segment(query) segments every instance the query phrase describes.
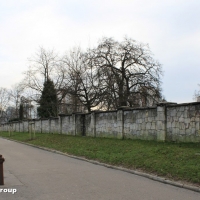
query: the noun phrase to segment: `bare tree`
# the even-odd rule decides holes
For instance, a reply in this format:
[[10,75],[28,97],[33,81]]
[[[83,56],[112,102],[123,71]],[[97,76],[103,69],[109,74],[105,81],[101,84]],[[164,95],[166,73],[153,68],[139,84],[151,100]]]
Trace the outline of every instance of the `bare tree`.
[[67,70],[68,75],[66,87],[66,91],[74,97],[74,104],[77,108],[77,106],[79,102],[86,107],[88,112],[90,112],[92,108],[93,108],[99,105],[100,103],[103,91],[101,87],[100,86],[100,82],[95,68],[93,68],[91,61],[87,59],[86,54],[83,54],[80,48],[74,48],[73,50],[69,52],[69,54],[64,57],[63,62],[65,63]]
[[[193,101],[194,99],[195,101],[200,102],[200,90],[196,91],[196,89],[193,97]],[[200,84],[197,85],[200,86]]]
[[38,94],[40,96],[42,92],[44,83],[49,77],[54,82],[58,95],[61,99],[60,100],[63,98],[62,93],[62,86],[65,74],[65,71],[61,65],[60,59],[57,53],[56,54],[54,50],[46,50],[42,47],[40,47],[39,51],[30,59],[29,60],[30,64],[29,68],[25,73],[25,77],[22,83],[25,88],[33,89],[31,90],[35,91],[33,96],[32,94],[32,100],[34,96],[35,97],[37,97],[37,98],[33,100],[38,101]]
[[62,104],[71,105],[70,111],[74,112],[79,111],[78,107],[86,108],[89,113],[94,108],[109,110],[115,109],[121,106],[128,106],[132,107],[137,106],[150,106],[161,99],[161,83],[160,78],[162,74],[162,69],[160,63],[154,60],[152,54],[147,45],[139,43],[129,38],[126,38],[121,42],[116,41],[111,38],[103,38],[99,43],[97,47],[92,49],[88,49],[86,52],[82,52],[80,48],[75,48],[68,52],[62,59],[53,51],[46,50],[42,48],[37,52],[36,56],[31,59],[29,68],[25,73],[25,78],[23,82],[24,86],[36,92],[31,97],[34,101],[38,102],[42,91],[44,82],[49,78],[54,82],[58,98],[58,104]]
[[[44,83],[55,70],[56,66],[57,68],[57,63],[58,55],[53,51],[55,50],[46,50],[42,47],[41,46],[39,50],[36,54],[32,59],[29,59],[30,63],[31,62],[30,68],[33,73],[34,74],[38,74],[42,75],[43,78],[42,83]],[[39,84],[34,75],[33,77],[32,82],[36,84],[35,85],[36,87],[40,85],[37,84]],[[38,89],[40,90],[41,89],[41,85]]]
[[100,42],[97,48],[90,49],[87,54],[88,59],[91,61],[93,68],[98,69],[98,73],[100,77],[101,83],[101,87],[107,87],[106,100],[109,108],[116,108],[120,106],[132,106],[139,103],[135,100],[140,96],[145,96],[148,98],[153,98],[160,97],[160,77],[162,73],[161,65],[153,59],[151,52],[149,49],[148,45],[141,44],[129,38],[125,38],[123,42],[118,42],[110,38],[103,38]]
[[9,91],[5,88],[0,87],[0,116],[1,122],[5,122],[7,121],[6,110],[8,106],[9,108],[9,104],[10,98]]
[[24,89],[21,84],[17,84],[11,87],[13,88],[9,91],[10,98],[10,102],[12,106],[13,107],[15,108],[15,112],[13,114],[12,118],[19,118],[19,112],[20,102],[21,104],[20,100],[22,95],[23,95],[23,91]]
[[27,95],[25,96],[21,96],[20,101],[20,103],[23,107],[23,118],[27,119],[36,118],[37,114],[37,105],[35,101],[35,99],[38,97],[32,97],[31,95]]

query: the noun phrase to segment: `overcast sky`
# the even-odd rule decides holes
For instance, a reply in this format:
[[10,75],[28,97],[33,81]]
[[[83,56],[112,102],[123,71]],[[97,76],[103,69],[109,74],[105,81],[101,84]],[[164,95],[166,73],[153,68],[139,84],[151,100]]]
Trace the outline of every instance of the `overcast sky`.
[[13,85],[21,81],[23,77],[23,72],[28,68],[28,58],[34,55],[37,50],[41,46],[47,49],[54,49],[61,54],[73,47],[79,45],[83,48],[91,47],[97,45],[98,40],[104,36],[113,38],[119,41],[123,40],[125,35],[139,42],[148,43],[155,59],[159,61],[162,65],[164,73],[162,80],[163,93],[167,101],[171,101],[180,103],[193,101],[194,90],[199,90],[198,84],[200,84],[200,0],[100,0],[36,0],[32,1],[28,0],[0,0],[0,87],[5,87],[9,88]]

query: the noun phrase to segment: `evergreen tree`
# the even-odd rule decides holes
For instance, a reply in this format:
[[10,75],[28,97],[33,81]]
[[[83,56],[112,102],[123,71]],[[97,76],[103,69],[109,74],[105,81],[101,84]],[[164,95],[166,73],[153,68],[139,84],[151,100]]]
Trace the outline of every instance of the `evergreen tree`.
[[38,114],[39,117],[43,118],[56,117],[58,113],[57,104],[58,103],[56,89],[55,89],[53,81],[52,81],[49,79],[46,80],[48,81],[45,81],[41,97],[39,101],[40,106],[39,106],[37,110]]
[[24,110],[22,102],[20,105],[19,112],[19,119],[22,120],[23,120],[24,116]]

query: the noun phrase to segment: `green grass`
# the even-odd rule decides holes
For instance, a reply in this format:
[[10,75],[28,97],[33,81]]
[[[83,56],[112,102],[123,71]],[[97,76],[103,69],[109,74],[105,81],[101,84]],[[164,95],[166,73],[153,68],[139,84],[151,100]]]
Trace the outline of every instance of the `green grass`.
[[29,140],[29,133],[12,133],[11,138],[8,132],[1,132],[0,136],[6,137],[13,139],[40,146],[51,148],[70,154],[84,157],[88,159],[97,160],[101,162],[123,167],[140,170],[169,178],[175,180],[186,181],[200,185],[200,143],[173,143],[165,142],[165,143],[153,141],[131,140],[123,140],[113,139],[71,136],[56,134],[42,134],[36,133],[36,139],[32,140]]

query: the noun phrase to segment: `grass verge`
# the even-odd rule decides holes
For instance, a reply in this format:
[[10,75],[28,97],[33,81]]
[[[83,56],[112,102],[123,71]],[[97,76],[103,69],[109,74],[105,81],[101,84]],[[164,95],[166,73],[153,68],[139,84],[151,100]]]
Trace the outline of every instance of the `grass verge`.
[[0,136],[32,144],[57,150],[73,155],[79,156],[109,164],[136,170],[140,170],[178,181],[186,181],[194,184],[200,186],[200,143],[175,143],[137,140],[122,140],[114,139],[71,136],[56,134],[42,134],[36,133],[36,139],[30,141],[28,133],[14,133],[9,137],[9,132],[1,132]]

